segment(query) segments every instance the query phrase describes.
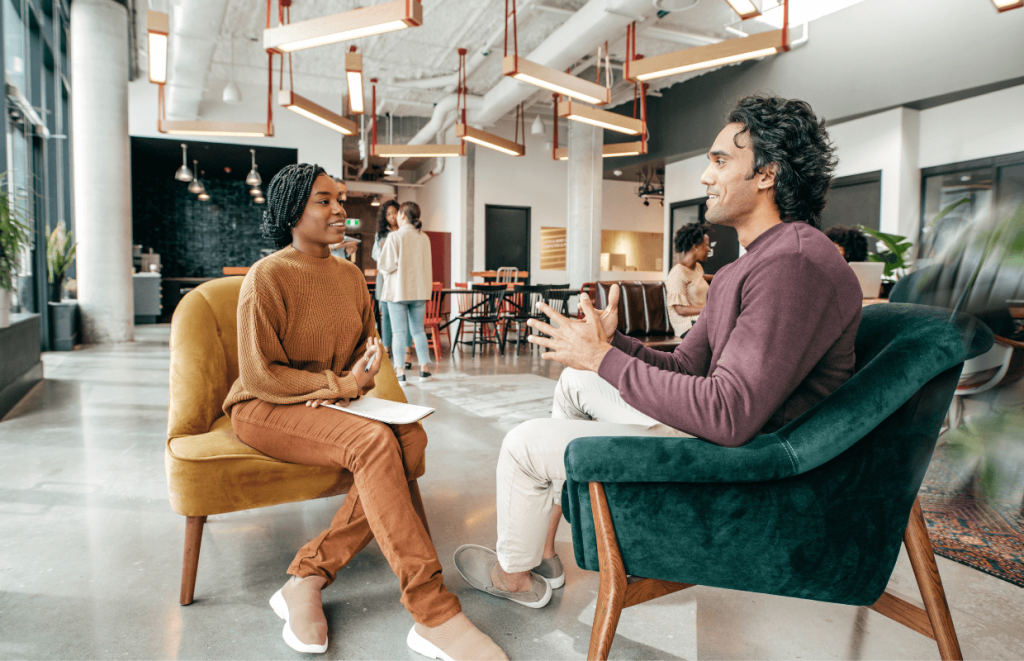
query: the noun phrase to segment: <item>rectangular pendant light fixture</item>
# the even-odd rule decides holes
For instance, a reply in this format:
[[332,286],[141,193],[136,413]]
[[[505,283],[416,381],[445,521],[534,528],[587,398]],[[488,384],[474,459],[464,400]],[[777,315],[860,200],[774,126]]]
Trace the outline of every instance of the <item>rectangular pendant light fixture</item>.
[[570,74],[541,65],[515,55],[508,55],[503,58],[503,75],[582,101],[596,105],[606,105],[610,100],[608,88],[579,78]]
[[630,135],[641,135],[645,129],[644,124],[641,120],[611,112],[583,105],[569,100],[558,102],[558,117],[582,122],[606,129]]
[[362,58],[361,54],[350,52],[346,54],[345,63],[349,100],[350,112],[355,115],[360,115],[364,113],[364,97],[362,67]]
[[626,63],[626,77],[634,81],[646,81],[667,76],[773,55],[782,50],[783,30],[774,30],[736,39],[732,39],[717,43],[632,61]]
[[352,120],[337,114],[289,90],[281,90],[278,94],[278,101],[280,105],[302,116],[319,123],[340,133],[347,136],[355,136],[358,131],[358,125]]
[[158,132],[175,135],[187,135],[233,137],[268,137],[273,136],[273,128],[264,123],[219,122],[199,121],[176,121],[158,120]]
[[725,0],[739,16],[740,18],[744,20],[761,15],[761,12],[752,0]]
[[997,10],[1001,12],[1024,7],[1024,0],[992,0]]
[[149,79],[151,83],[160,84],[165,84],[167,80],[168,43],[169,25],[169,14],[148,10],[147,16],[148,51],[149,67]]
[[457,145],[441,144],[419,144],[415,145],[403,144],[375,144],[372,150],[374,156],[387,158],[448,157],[457,157],[462,156],[462,144]]
[[512,156],[523,156],[525,153],[525,146],[500,137],[485,131],[479,130],[465,124],[460,123],[456,125],[456,137]]
[[282,25],[264,30],[264,47],[282,52],[290,52],[418,26],[422,24],[422,7],[419,0],[395,0],[382,4],[356,9],[338,14]]
[[[632,156],[646,154],[647,152],[645,145],[639,141],[637,142],[606,144],[602,146],[602,158]],[[568,147],[561,147],[556,150],[554,155],[557,160],[564,161],[568,160]]]
[[640,141],[636,142],[605,144],[602,150],[602,158],[632,156],[639,155],[647,153],[646,145]]

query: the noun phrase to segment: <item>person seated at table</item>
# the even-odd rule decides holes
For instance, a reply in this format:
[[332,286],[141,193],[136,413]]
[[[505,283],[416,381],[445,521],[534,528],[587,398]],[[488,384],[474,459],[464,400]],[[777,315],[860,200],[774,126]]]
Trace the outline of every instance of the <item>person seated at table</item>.
[[665,281],[669,319],[676,337],[683,337],[696,321],[705,304],[709,284],[704,277],[703,263],[707,260],[711,247],[706,225],[701,223],[690,223],[682,226],[674,235],[674,244],[677,260]]
[[847,263],[867,261],[868,251],[868,241],[862,232],[856,228],[841,226],[835,226],[825,231],[826,237],[830,239],[842,255]]
[[617,332],[618,286],[611,287],[607,309],[598,312],[585,294],[580,296],[584,320],[571,320],[542,305],[553,324],[531,319],[531,342],[551,350],[541,357],[565,365],[555,388],[552,418],[525,422],[506,434],[497,463],[497,550],[465,544],[454,553],[456,566],[472,587],[532,608],[547,605],[554,587],[564,585],[564,574],[553,544],[560,514],[560,491],[566,476],[564,455],[569,442],[585,436],[695,436],[694,443],[709,442],[728,447],[742,446],[758,434],[778,430],[829,395],[854,373],[854,343],[861,316],[862,297],[857,278],[825,235],[817,229],[836,161],[826,128],[806,102],[759,95],[741,99],[707,154],[710,162],[701,179],[708,191],[707,221],[735,228],[746,254],[717,272],[698,320],[672,353],[653,350]]
[[427,440],[421,425],[388,425],[325,407],[328,403],[343,406],[373,389],[384,351],[376,337],[373,309],[362,273],[354,264],[330,255],[329,246],[342,240],[346,216],[336,182],[316,164],[287,165],[270,182],[263,219],[264,236],[274,240],[279,250],[254,264],[242,284],[237,312],[239,374],[223,405],[241,442],[284,462],[348,469],[355,482],[329,527],[299,550],[287,571],[292,577],[270,598],[271,607],[285,622],[282,635],[289,646],[302,653],[323,653],[328,648],[328,629],[320,594],[358,552],[374,538],[401,583],[402,602],[416,623],[406,638],[411,649],[436,659],[506,659],[500,648],[465,617],[458,599],[446,589],[435,548],[413,504],[409,484],[423,457]]

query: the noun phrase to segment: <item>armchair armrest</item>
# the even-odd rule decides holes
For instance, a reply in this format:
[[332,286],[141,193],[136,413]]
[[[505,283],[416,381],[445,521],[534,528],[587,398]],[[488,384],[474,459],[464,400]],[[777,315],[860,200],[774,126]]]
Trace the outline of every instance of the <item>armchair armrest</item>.
[[798,464],[788,442],[774,433],[756,437],[746,445],[730,448],[719,446],[697,438],[685,437],[592,437],[576,439],[566,448],[565,459],[568,479],[579,483],[596,482],[628,483],[633,482],[677,482],[697,483],[720,482],[757,482],[781,479],[799,473]]

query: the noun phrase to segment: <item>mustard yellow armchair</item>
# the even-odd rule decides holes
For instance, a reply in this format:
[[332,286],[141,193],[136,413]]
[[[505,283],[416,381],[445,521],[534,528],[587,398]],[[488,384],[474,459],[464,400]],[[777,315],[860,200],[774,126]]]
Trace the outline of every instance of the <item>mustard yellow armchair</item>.
[[[211,515],[346,494],[354,483],[350,471],[286,463],[263,454],[242,443],[235,434],[229,418],[223,414],[221,406],[238,374],[236,310],[243,277],[225,277],[202,284],[182,298],[173,315],[170,344],[170,383],[168,429],[165,460],[171,508],[187,518],[180,599],[182,606],[193,601],[203,529],[207,517]],[[370,396],[405,402],[404,395],[386,355]],[[417,481],[409,482],[414,505],[426,525],[426,519]],[[415,477],[423,475],[426,463],[421,462]]]

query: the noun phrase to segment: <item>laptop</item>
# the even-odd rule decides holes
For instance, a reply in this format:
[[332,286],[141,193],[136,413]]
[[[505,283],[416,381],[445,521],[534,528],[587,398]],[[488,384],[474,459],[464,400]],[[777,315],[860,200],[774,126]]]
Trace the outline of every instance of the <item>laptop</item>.
[[881,262],[850,262],[849,265],[853,270],[861,287],[863,298],[879,298],[882,276],[884,270],[885,264]]

